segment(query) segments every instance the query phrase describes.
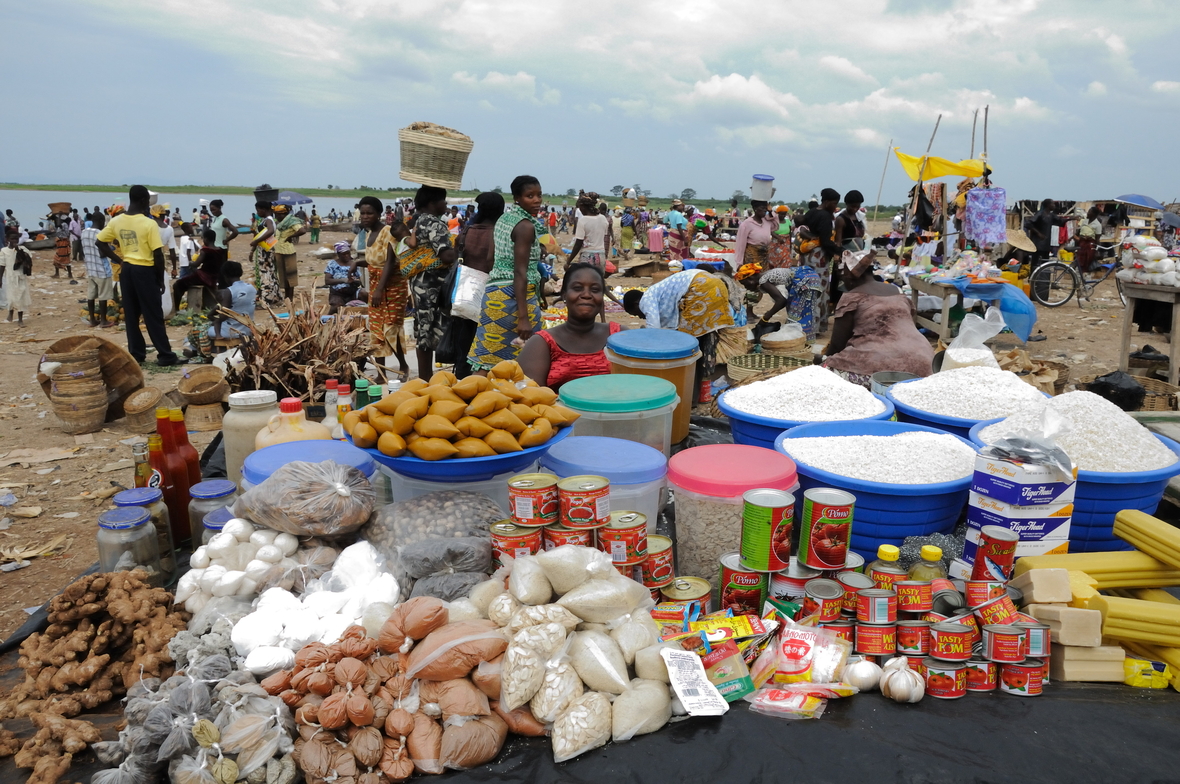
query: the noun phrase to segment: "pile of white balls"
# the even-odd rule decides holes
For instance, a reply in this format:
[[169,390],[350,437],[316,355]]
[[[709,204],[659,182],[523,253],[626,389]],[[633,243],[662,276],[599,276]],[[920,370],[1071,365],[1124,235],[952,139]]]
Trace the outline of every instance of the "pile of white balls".
[[885,405],[865,388],[849,382],[832,372],[819,366],[806,366],[769,379],[724,392],[723,399],[726,404],[739,411],[768,418],[798,421],[830,421],[862,419],[878,415],[885,411]]
[[894,385],[891,389],[893,397],[898,401],[919,410],[939,415],[979,421],[1009,416],[1025,409],[1045,399],[1042,393],[1013,373],[994,368],[973,366],[941,371],[926,378]]

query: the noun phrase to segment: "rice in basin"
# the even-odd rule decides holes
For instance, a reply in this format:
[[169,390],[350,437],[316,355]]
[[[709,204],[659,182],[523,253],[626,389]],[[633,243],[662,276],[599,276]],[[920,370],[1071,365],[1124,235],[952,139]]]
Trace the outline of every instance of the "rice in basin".
[[973,366],[946,370],[918,380],[896,384],[890,389],[894,398],[907,406],[937,415],[980,421],[1013,415],[1045,399],[1042,393],[1022,380],[1014,373],[993,368]]
[[741,412],[773,419],[814,422],[863,419],[881,414],[887,407],[867,389],[847,381],[831,371],[819,366],[806,366],[766,380],[739,387],[724,393],[724,400],[727,405]]

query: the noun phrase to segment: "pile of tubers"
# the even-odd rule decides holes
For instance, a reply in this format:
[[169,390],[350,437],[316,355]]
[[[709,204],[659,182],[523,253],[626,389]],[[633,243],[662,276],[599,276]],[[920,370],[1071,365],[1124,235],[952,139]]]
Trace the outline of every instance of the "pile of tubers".
[[408,453],[424,460],[483,457],[519,451],[547,443],[561,427],[571,425],[581,415],[557,403],[557,393],[525,377],[518,363],[507,359],[493,367],[487,376],[470,376],[460,381],[450,372],[439,371],[428,380],[414,379],[381,400],[345,415],[342,426],[355,445],[362,448],[375,448],[385,455],[396,458]]

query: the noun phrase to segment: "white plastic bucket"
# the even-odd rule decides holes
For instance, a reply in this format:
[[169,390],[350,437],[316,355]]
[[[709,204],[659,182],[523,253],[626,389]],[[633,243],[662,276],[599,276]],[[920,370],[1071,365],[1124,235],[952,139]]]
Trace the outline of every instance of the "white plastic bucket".
[[774,190],[774,177],[770,175],[756,174],[753,177],[750,196],[751,201],[769,201],[772,197]]

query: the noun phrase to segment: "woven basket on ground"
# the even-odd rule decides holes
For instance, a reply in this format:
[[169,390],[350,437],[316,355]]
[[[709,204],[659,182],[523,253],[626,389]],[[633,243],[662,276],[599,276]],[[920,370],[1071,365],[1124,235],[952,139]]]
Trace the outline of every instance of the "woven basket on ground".
[[161,405],[164,395],[160,389],[148,386],[134,393],[124,401],[125,419],[125,426],[128,432],[146,434],[156,432],[156,408]]
[[81,434],[94,432],[102,428],[108,408],[107,389],[102,380],[98,348],[88,350],[46,355],[44,361],[60,363],[50,379],[50,397],[54,411],[61,422],[61,429],[68,434]]
[[1070,374],[1070,366],[1061,362],[1039,359],[1034,361],[1045,367],[1050,368],[1058,372],[1057,379],[1054,383],[1054,396],[1059,395],[1064,393]]
[[468,157],[474,145],[469,137],[452,129],[426,122],[416,122],[398,131],[400,146],[400,166],[399,177],[404,180],[447,189],[460,189]]
[[191,405],[186,409],[184,419],[186,428],[191,431],[206,432],[220,430],[222,426],[223,410],[221,403],[203,405]]
[[806,350],[807,342],[805,336],[791,340],[777,341],[762,339],[761,344],[764,353],[783,355],[794,355]]
[[[1145,377],[1135,376],[1135,380],[1139,382],[1145,389],[1147,393],[1141,406],[1138,410],[1143,411],[1177,411],[1180,398],[1180,387],[1172,385],[1162,381]],[[1089,386],[1097,377],[1092,375],[1079,378],[1076,385],[1081,389],[1087,390]]]
[[[85,335],[73,335],[56,341],[48,347],[47,354],[67,354],[82,350],[98,348],[103,381],[108,393],[107,422],[113,421],[124,416],[123,402],[129,395],[143,387],[143,373],[138,363],[124,348],[105,338]],[[38,373],[38,381],[47,397],[51,394],[49,376]]]
[[219,367],[212,365],[205,365],[185,369],[180,380],[177,385],[177,389],[189,405],[207,405],[220,402],[229,390],[229,386],[225,379],[224,373]]
[[[743,363],[754,366],[740,379],[734,379],[732,374],[734,363],[730,363],[730,378],[733,382],[726,391],[769,379],[810,365],[810,361],[805,363],[793,358],[761,354],[755,354],[737,358],[735,360],[747,360],[751,357],[766,358]],[[723,417],[715,398],[707,410],[709,416],[716,418]]]

